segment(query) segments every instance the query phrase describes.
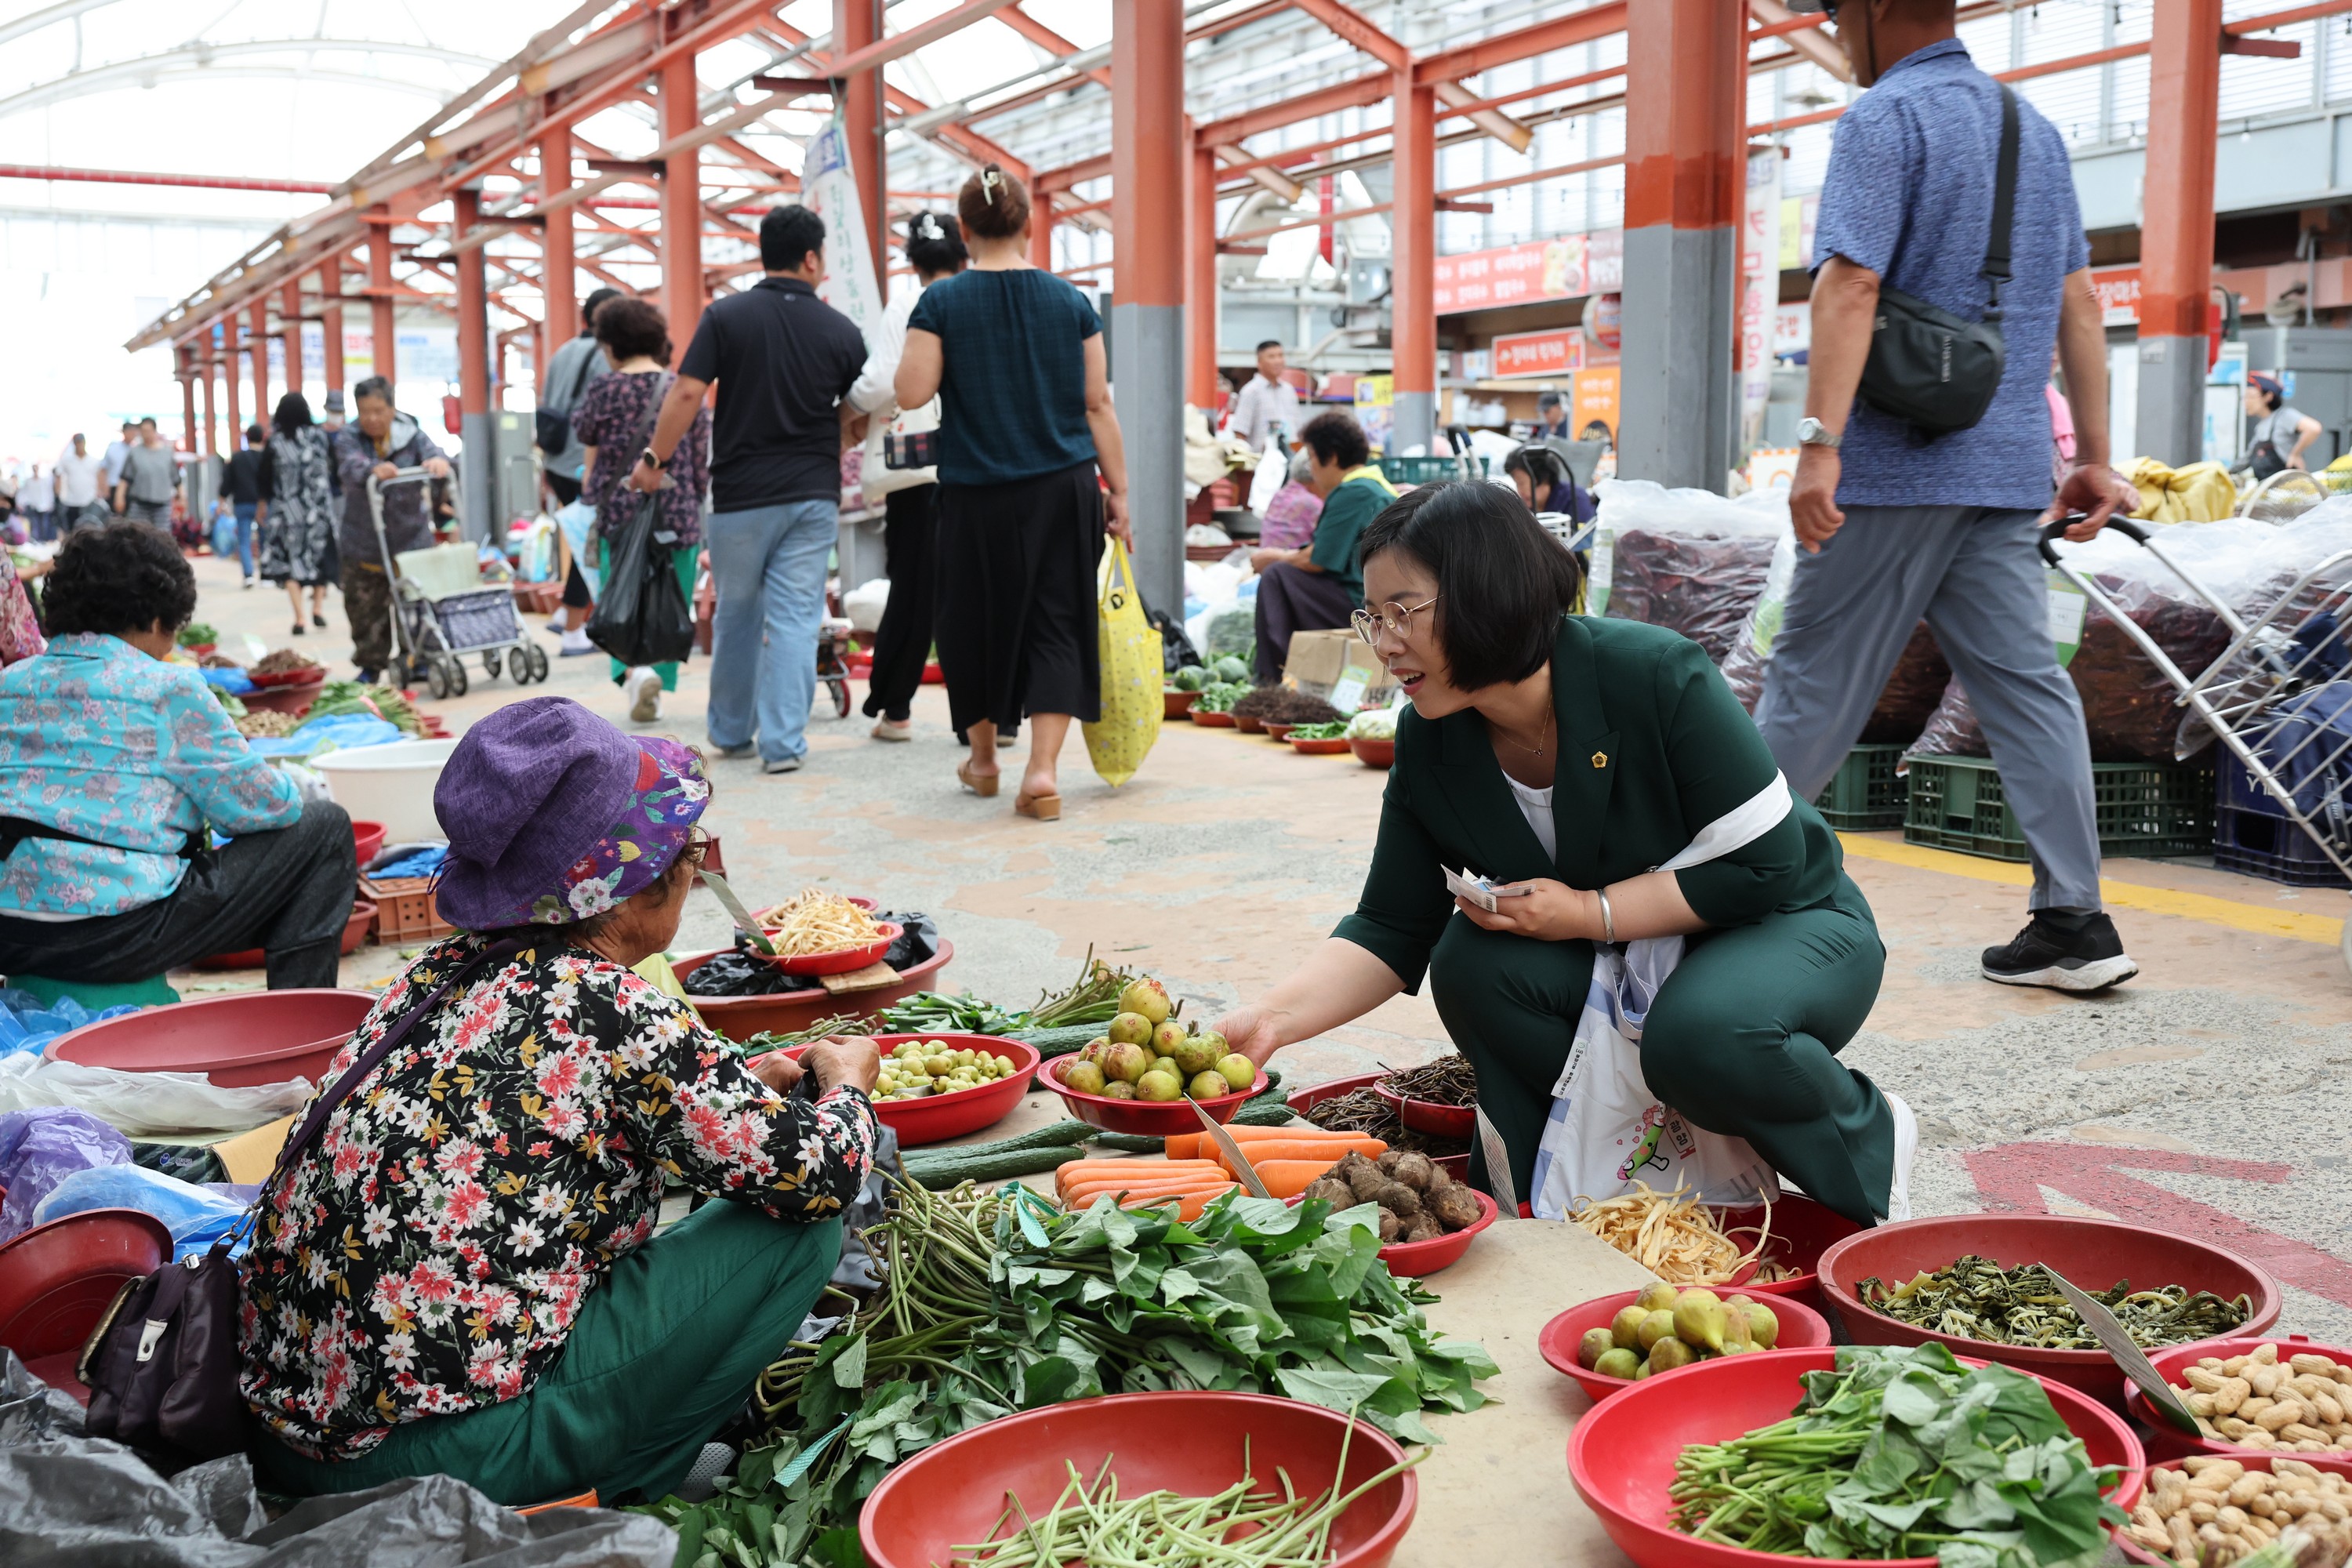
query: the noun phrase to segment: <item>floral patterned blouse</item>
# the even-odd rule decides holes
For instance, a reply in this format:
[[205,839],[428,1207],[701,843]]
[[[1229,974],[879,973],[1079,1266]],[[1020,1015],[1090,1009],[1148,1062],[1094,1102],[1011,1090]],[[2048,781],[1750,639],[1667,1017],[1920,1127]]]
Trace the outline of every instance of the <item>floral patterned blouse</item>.
[[111,635],[76,633],[55,637],[44,653],[0,669],[0,814],[21,816],[100,842],[96,845],[28,837],[0,866],[0,914],[101,916],[123,913],[170,896],[189,864],[179,855],[191,832],[210,824],[226,837],[286,827],[299,819],[302,804],[293,779],[251,750],[194,666],[159,661]]
[[[838,1215],[861,1188],[872,1163],[876,1119],[863,1091],[839,1087],[814,1101],[785,1099],[754,1079],[686,1005],[625,967],[551,938],[446,998],[331,1117],[309,1158],[264,1196],[260,1230],[244,1263],[241,1390],[256,1414],[298,1453],[335,1460],[366,1453],[401,1422],[487,1407],[526,1394],[560,1352],[584,1301],[614,1262],[652,1237],[666,1173],[701,1192],[752,1203],[782,1220],[814,1221]],[[391,1024],[487,942],[465,933],[433,945],[398,977],[326,1075],[330,1084]]]
[[[620,523],[636,515],[634,506],[614,506],[635,496],[624,484],[645,446],[635,437],[646,426],[655,395],[671,381],[663,372],[606,373],[591,383],[571,417],[574,437],[582,446],[596,447],[596,463],[584,482],[582,499],[597,511],[596,534],[609,541],[616,539]],[[702,507],[709,487],[709,458],[712,422],[709,407],[703,406],[672,452],[665,469],[673,483],[662,495],[664,520],[677,534],[679,545],[698,545],[702,538]]]

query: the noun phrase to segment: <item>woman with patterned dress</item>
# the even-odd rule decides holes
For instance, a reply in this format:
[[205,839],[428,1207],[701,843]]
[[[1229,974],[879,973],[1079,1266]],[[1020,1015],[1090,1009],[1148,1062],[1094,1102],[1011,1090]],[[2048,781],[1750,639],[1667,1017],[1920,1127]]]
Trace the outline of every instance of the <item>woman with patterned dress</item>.
[[327,624],[323,612],[328,588],[341,577],[336,538],[338,485],[328,434],[313,422],[307,401],[300,393],[288,393],[278,403],[261,459],[257,523],[262,541],[259,575],[287,589],[293,612],[292,635],[306,634],[301,589],[310,589],[310,623],[323,629]]
[[[430,1008],[331,1115],[305,1158],[262,1196],[260,1230],[245,1262],[241,1389],[260,1423],[254,1458],[267,1487],[297,1495],[356,1490],[410,1475],[446,1471],[511,1506],[596,1491],[604,1502],[665,1496],[749,1397],[761,1369],[782,1353],[836,1266],[842,1211],[861,1191],[873,1163],[877,1052],[871,1039],[820,1041],[795,1065],[777,1054],[750,1063],[632,967],[672,942],[702,848],[698,819],[710,793],[695,752],[670,740],[630,736],[567,699],[542,696],[509,704],[467,731],[437,783],[436,810],[451,841],[437,900],[460,934],[432,945],[398,976],[325,1076],[331,1084],[412,1009]],[[665,1177],[717,1199],[656,1236]],[[806,1070],[815,1093],[789,1094]]]

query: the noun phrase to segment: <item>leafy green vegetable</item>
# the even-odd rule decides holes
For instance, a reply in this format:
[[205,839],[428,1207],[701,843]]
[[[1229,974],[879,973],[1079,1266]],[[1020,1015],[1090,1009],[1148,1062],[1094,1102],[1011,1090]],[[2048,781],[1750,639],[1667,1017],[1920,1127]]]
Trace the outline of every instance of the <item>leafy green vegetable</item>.
[[1230,711],[1235,702],[1254,689],[1245,680],[1218,681],[1206,688],[1194,704],[1194,711],[1219,713]]
[[1349,739],[1381,740],[1394,740],[1396,726],[1396,711],[1392,710],[1370,710],[1357,713],[1348,723],[1345,731]]
[[176,634],[175,641],[180,647],[194,647],[216,645],[218,638],[217,629],[208,623],[192,621]]
[[1008,1013],[971,994],[949,995],[926,990],[885,1007],[873,1020],[877,1032],[908,1034],[966,1033],[1003,1036],[1027,1024],[1027,1015]]
[[2108,1527],[2126,1517],[2101,1496],[2117,1471],[2095,1468],[2036,1380],[1997,1364],[1964,1370],[1945,1347],[1933,1343],[1909,1348],[1840,1347],[1833,1369],[1804,1373],[1804,1395],[1789,1417],[1724,1444],[1687,1446],[1676,1461],[1674,1523],[1696,1537],[1759,1551],[1836,1559],[1885,1559],[1937,1555],[1943,1568],[2048,1568],[2095,1562],[2105,1551]]
[[1320,740],[1343,738],[1348,734],[1349,725],[1348,721],[1329,721],[1299,725],[1291,729],[1287,738],[1293,740]]
[[[2008,1269],[1986,1258],[1968,1254],[1946,1267],[1890,1287],[1875,1277],[1864,1278],[1856,1288],[1864,1305],[1890,1318],[1951,1336],[2013,1345],[2066,1349],[2098,1349],[2099,1343],[2039,1262]],[[2231,1301],[2175,1284],[2134,1290],[2126,1280],[2105,1290],[2086,1292],[2111,1311],[2136,1344],[2147,1349],[2227,1335],[2252,1316],[2252,1299],[2242,1294]]]

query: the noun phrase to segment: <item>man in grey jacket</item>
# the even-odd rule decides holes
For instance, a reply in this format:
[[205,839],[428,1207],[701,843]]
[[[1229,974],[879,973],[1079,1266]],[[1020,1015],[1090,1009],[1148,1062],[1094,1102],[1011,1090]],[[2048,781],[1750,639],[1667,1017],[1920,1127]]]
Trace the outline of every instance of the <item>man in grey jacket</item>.
[[[570,428],[570,415],[578,409],[588,386],[613,367],[593,331],[597,312],[607,301],[623,297],[619,289],[604,287],[593,292],[583,304],[580,333],[553,351],[540,385],[539,413],[562,416],[565,424],[565,445],[559,450],[542,454],[542,477],[555,509],[570,508],[579,501],[583,485],[585,448]],[[560,517],[558,537],[565,544],[562,607],[548,628],[562,633],[562,653],[567,658],[595,653],[583,628],[593,606],[593,595],[574,554],[587,531],[575,521],[568,531]]]
[[346,504],[337,540],[341,566],[341,583],[361,681],[372,684],[391,658],[390,616],[393,602],[387,558],[434,543],[427,485],[414,482],[381,489],[384,540],[380,547],[366,485],[371,475],[386,481],[402,469],[422,467],[435,479],[446,479],[451,470],[446,457],[415,420],[394,408],[392,385],[382,376],[364,379],[354,390],[357,421],[334,436],[333,454]]

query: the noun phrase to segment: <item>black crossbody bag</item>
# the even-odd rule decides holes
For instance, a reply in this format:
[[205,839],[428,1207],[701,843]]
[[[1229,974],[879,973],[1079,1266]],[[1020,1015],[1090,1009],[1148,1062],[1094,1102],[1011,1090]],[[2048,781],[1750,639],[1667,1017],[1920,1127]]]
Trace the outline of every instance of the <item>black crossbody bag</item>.
[[1920,442],[1974,426],[1982,418],[1998,390],[2006,363],[2000,295],[2011,277],[2011,236],[2020,138],[2019,109],[2013,90],[2001,87],[2002,120],[1990,226],[1981,275],[1989,286],[1989,302],[1981,321],[1970,321],[1895,289],[1881,287],[1871,347],[1858,390],[1863,403],[1878,412],[1910,424]]

